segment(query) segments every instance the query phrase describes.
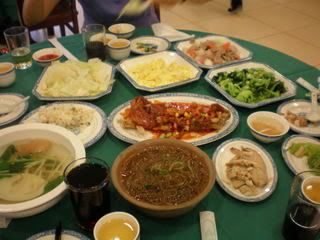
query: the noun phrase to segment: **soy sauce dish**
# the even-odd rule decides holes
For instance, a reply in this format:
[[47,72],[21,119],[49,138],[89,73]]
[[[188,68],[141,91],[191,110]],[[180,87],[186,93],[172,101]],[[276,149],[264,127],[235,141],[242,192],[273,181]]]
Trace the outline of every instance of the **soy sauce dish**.
[[45,67],[49,65],[54,61],[55,61],[59,60],[62,56],[63,55],[61,51],[59,49],[55,48],[45,48],[35,52],[32,56],[33,60],[37,62],[40,66]]
[[279,140],[288,132],[290,128],[288,123],[283,116],[280,115],[272,112],[262,111],[258,111],[260,112],[255,112],[248,116],[247,121],[247,123],[253,136],[257,139],[262,142],[267,143],[275,142]]

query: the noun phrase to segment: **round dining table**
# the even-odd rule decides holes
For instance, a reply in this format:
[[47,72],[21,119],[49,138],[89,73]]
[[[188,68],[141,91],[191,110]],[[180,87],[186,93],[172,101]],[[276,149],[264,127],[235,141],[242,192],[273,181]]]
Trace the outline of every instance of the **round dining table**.
[[[215,215],[218,236],[219,240],[236,240],[240,239],[253,240],[279,240],[284,239],[281,232],[292,180],[294,176],[286,164],[281,154],[281,142],[295,132],[290,131],[282,141],[268,144],[258,143],[271,154],[276,165],[278,173],[278,182],[273,194],[263,201],[252,203],[240,201],[230,196],[216,183],[206,198],[192,210],[184,215],[170,219],[159,219],[147,216],[135,209],[118,194],[111,185],[111,211],[124,211],[133,214],[139,221],[141,228],[140,239],[145,240],[155,239],[175,240],[179,239],[190,240],[201,239],[199,213],[203,211],[213,211]],[[37,233],[56,228],[58,221],[62,222],[63,229],[73,230],[93,239],[92,233],[82,230],[77,223],[70,200],[67,193],[61,201],[49,209],[39,214],[19,219],[13,219],[6,229],[0,229],[0,240],[20,240],[25,239]],[[253,61],[264,63],[270,66],[294,82],[299,76],[310,82],[315,81],[320,74],[319,70],[294,58],[280,52],[251,42],[238,39],[233,40],[253,52]],[[148,95],[149,93],[134,88],[118,71],[115,76],[115,82],[111,93],[91,102],[101,108],[108,116],[114,108],[140,95]],[[34,62],[31,68],[24,70],[16,70],[16,82],[9,87],[0,89],[0,93],[17,93],[30,96],[28,112],[48,102],[38,100],[32,93],[32,89],[44,69]],[[271,111],[276,112],[277,107],[284,101],[274,103],[254,109],[250,109],[234,106],[240,115],[240,122],[237,128],[224,138],[199,147],[211,157],[219,145],[228,140],[239,137],[257,141],[251,134],[246,122],[248,115],[256,111]],[[108,130],[98,142],[86,149],[87,156],[93,156],[103,159],[111,167],[117,156],[131,144],[118,140]],[[180,92],[195,93],[214,97],[226,101],[228,100],[208,84],[204,78],[207,71],[205,69],[200,80],[186,85],[173,88],[161,92]],[[80,60],[87,61],[86,55],[82,40],[81,35],[73,35],[57,39],[60,43]],[[153,35],[152,29],[147,28],[136,29],[133,37],[144,35]],[[40,49],[53,46],[47,41],[31,45],[33,52]],[[303,99],[308,91],[298,86],[295,99]],[[189,31],[185,31],[198,37],[204,36],[211,33]],[[0,56],[0,62],[11,61],[10,54]],[[107,61],[116,66],[117,62],[107,59]],[[18,120],[13,124],[19,124]]]

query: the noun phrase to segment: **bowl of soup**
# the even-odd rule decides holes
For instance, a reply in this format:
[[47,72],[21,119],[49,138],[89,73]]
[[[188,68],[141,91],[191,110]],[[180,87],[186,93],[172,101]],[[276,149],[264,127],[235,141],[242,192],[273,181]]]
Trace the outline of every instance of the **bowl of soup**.
[[36,61],[39,65],[43,67],[47,67],[49,65],[54,61],[55,61],[59,60],[62,56],[63,55],[61,51],[59,49],[55,48],[43,48],[45,49],[41,49],[35,52],[32,57],[34,61]]
[[0,63],[0,87],[7,87],[14,83],[16,78],[15,68],[14,64],[13,64],[9,62],[4,62]]
[[211,159],[200,149],[188,143],[182,141],[170,139],[153,139],[137,143],[129,147],[120,154],[116,159],[112,167],[111,176],[113,184],[118,193],[126,200],[138,209],[147,215],[162,218],[167,218],[181,215],[189,211],[197,205],[211,190],[215,181],[215,170]]
[[111,58],[117,61],[128,58],[130,54],[131,50],[130,45],[130,41],[126,39],[124,39],[118,38],[120,39],[113,39],[109,41],[107,45],[108,47],[108,52]]
[[263,111],[257,111],[259,112],[255,112],[248,116],[247,121],[247,125],[248,125],[253,136],[257,139],[262,142],[267,143],[275,142],[279,140],[288,132],[290,128],[288,123],[283,116],[273,112]]
[[29,216],[42,212],[57,203],[63,196],[67,188],[63,180],[63,170],[68,163],[75,159],[85,157],[85,149],[82,143],[76,135],[69,131],[61,127],[53,125],[36,123],[17,125],[0,130],[0,157],[1,161],[0,172],[0,218],[17,218]]

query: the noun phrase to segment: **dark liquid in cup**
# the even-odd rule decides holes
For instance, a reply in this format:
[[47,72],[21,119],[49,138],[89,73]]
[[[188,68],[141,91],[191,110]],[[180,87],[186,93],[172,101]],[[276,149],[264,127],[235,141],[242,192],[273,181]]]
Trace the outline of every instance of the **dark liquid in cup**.
[[288,240],[315,240],[319,236],[320,230],[320,214],[315,207],[300,203],[295,205],[294,205],[286,215],[283,227],[283,236]]
[[70,171],[67,176],[67,180],[68,184],[76,188],[89,188],[94,186],[105,185],[98,189],[91,191],[69,191],[74,210],[77,218],[82,228],[89,230],[92,230],[97,220],[110,211],[109,198],[109,192],[107,188],[108,184],[108,181],[106,182],[108,175],[107,169],[99,164],[93,164],[83,163]]
[[105,52],[105,48],[104,43],[103,43],[99,41],[93,41],[86,43],[86,46],[85,46],[88,59],[93,58],[98,58],[103,61],[104,61],[106,57]]

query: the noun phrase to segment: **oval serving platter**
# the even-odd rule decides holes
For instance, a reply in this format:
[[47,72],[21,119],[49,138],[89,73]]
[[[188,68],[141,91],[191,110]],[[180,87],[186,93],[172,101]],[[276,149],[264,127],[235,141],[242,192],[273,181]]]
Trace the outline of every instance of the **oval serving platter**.
[[[87,237],[77,232],[69,230],[63,230],[61,235],[61,239],[66,240],[90,240]],[[38,233],[26,239],[29,240],[45,240],[54,239],[55,235],[55,230],[49,230],[44,232]]]
[[[217,183],[221,186],[223,190],[233,197],[239,200],[247,202],[256,202],[264,200],[272,194],[276,187],[278,179],[278,175],[277,171],[276,166],[270,154],[262,147],[256,143],[250,140],[241,138],[234,138],[223,143],[217,148],[212,158],[216,169],[217,177]],[[247,147],[252,149],[256,151],[262,158],[266,166],[268,178],[268,182],[266,186],[262,189],[260,193],[254,196],[247,196],[243,194],[238,190],[231,185],[230,181],[226,175],[226,165],[235,155],[229,150],[233,147],[239,148],[242,147]]]
[[[288,111],[298,115],[300,114],[304,114],[311,111],[311,102],[306,100],[300,99],[296,99],[294,100],[288,101],[281,104],[277,109],[277,113],[283,115]],[[320,125],[316,126],[312,124],[308,124],[308,126],[306,127],[300,127],[293,124],[288,121],[288,122],[290,126],[291,130],[295,131],[295,132],[311,136],[320,137]],[[319,110],[320,112],[320,106],[318,106]]]
[[[144,97],[150,100],[155,100],[163,102],[184,102],[188,103],[193,102],[201,104],[210,104],[217,103],[221,105],[230,111],[231,115],[230,120],[229,118],[224,127],[220,131],[216,132],[209,133],[203,136],[185,141],[190,143],[196,146],[203,145],[217,140],[231,133],[237,126],[239,122],[239,116],[237,111],[229,104],[221,100],[208,96],[196,94],[186,93],[166,93],[162,94],[157,94]],[[135,129],[126,129],[122,127],[121,122],[122,114],[130,105],[131,100],[127,102],[114,109],[108,118],[108,128],[113,135],[119,139],[132,144],[145,140],[153,138],[152,133],[148,131],[144,131],[142,133]]]
[[[23,114],[25,114],[28,108],[28,101],[25,101],[17,106],[13,111],[7,114],[0,115],[0,127],[11,123],[23,116]],[[26,97],[20,94],[10,93],[1,93],[0,96],[0,103],[7,104],[15,104],[19,101]]]
[[[81,102],[73,101],[71,102],[57,102],[45,105],[38,108],[32,111],[25,116],[21,121],[21,123],[41,123],[38,113],[41,108],[51,107],[55,106],[72,105],[80,106],[85,109],[92,110],[93,112],[92,120],[88,126],[80,130],[76,130],[72,131],[74,133],[80,138],[85,147],[89,147],[98,141],[104,134],[106,132],[107,126],[106,116],[103,110],[96,106],[92,104],[85,102]],[[63,112],[60,113],[63,114]]]
[[285,140],[282,145],[282,155],[286,164],[293,173],[296,174],[300,173],[300,172],[313,170],[308,166],[307,159],[306,157],[299,158],[290,153],[288,150],[291,145],[295,143],[312,143],[319,144],[320,146],[320,141],[317,139],[309,136],[299,135],[292,135]]

